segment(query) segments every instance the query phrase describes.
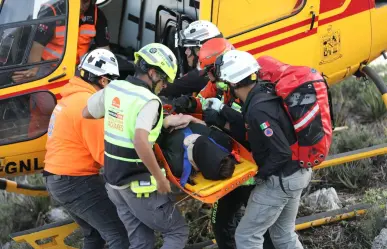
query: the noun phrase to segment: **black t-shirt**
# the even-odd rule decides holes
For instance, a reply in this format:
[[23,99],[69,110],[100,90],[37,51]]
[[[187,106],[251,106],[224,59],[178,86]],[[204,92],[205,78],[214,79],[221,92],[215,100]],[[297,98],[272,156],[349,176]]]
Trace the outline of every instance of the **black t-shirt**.
[[[97,8],[96,36],[94,38],[96,46],[99,47],[108,46],[109,44],[108,22],[104,14],[101,10]],[[65,26],[65,21],[60,21],[40,24],[38,27],[37,32],[35,36],[35,41],[45,46],[47,45],[54,36],[55,32],[56,25],[61,26]],[[95,5],[90,5],[89,9],[84,13],[84,17],[80,18],[79,25],[80,26],[83,24],[95,24],[95,18],[94,16],[95,12]],[[38,14],[38,18],[51,17],[55,16],[52,8],[46,5],[43,5],[40,10]],[[64,1],[62,1],[57,4],[53,5],[56,12],[56,16],[65,15],[66,13],[66,5]],[[69,29],[68,32],[72,32]]]
[[[162,132],[157,141],[157,142],[162,150],[164,156],[167,161],[172,172],[176,177],[181,177],[183,171],[184,149],[183,140],[184,142],[184,133],[181,129],[172,131],[171,133]],[[199,134],[207,137],[211,137],[214,141],[228,150],[231,151],[232,147],[232,143],[231,138],[226,135],[226,134],[215,128],[211,128],[201,124],[192,123],[188,125],[194,134]],[[207,165],[211,168],[211,162]]]

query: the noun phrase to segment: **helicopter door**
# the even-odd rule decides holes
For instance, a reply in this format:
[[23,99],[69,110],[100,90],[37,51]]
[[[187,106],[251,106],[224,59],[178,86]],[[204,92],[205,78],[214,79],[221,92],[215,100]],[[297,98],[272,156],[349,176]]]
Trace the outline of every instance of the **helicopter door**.
[[319,56],[317,61],[320,72],[321,71],[329,77],[330,81],[337,82],[352,74],[358,70],[359,65],[363,62],[368,60],[370,55],[371,41],[371,30],[370,1],[366,0],[349,0],[341,1],[321,0],[319,22],[319,28],[318,32],[319,38],[318,44]]
[[[60,98],[59,91],[60,87],[67,83],[70,76],[74,74],[75,68],[68,65],[75,65],[76,46],[67,46],[66,42],[70,43],[70,39],[66,39],[68,34],[67,29],[69,11],[68,0],[2,0],[0,7],[0,177],[6,175],[14,175],[21,171],[28,173],[34,170],[42,168],[45,151],[45,144],[49,118],[56,103],[56,98]],[[72,6],[73,19],[78,23],[79,17],[79,4]],[[77,38],[77,29],[71,36],[73,40]]]
[[[317,55],[315,48],[317,37],[319,4],[319,0],[277,0],[275,1],[259,0],[254,1],[246,0],[239,1],[236,6],[234,0],[214,0],[212,12],[212,21],[217,24],[222,32],[234,45],[238,49],[248,51],[256,57],[263,54],[272,56],[287,63],[294,64],[303,64],[311,65]],[[308,56],[300,56],[300,54],[306,55]]]

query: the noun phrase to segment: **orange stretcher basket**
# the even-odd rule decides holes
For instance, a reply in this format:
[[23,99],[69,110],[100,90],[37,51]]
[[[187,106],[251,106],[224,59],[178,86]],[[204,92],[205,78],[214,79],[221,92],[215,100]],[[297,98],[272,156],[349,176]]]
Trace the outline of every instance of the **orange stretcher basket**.
[[233,148],[240,156],[241,163],[237,164],[232,178],[225,180],[214,181],[205,179],[200,172],[193,178],[194,185],[187,183],[184,188],[180,184],[180,179],[174,176],[158,144],[155,144],[155,154],[159,163],[166,171],[168,179],[175,185],[180,188],[180,189],[194,198],[205,203],[214,203],[221,198],[242,184],[251,177],[255,176],[258,170],[258,167],[255,163],[250,153],[244,147],[234,140],[233,141]]

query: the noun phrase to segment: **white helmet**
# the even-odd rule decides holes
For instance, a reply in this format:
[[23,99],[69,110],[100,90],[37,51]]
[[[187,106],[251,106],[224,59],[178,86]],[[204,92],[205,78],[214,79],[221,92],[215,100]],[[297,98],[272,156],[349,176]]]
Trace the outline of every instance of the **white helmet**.
[[119,68],[118,64],[117,59],[114,54],[110,51],[106,49],[100,49],[95,49],[88,53],[82,58],[81,62],[78,67],[79,70],[84,70],[96,76],[101,76],[105,75],[113,79],[119,77]]
[[185,47],[201,47],[206,40],[218,37],[223,37],[223,36],[217,27],[217,26],[210,22],[205,20],[199,20],[193,22],[189,24],[187,28],[182,31],[180,31],[180,36],[179,45]]
[[242,80],[255,73],[260,69],[260,67],[257,61],[254,56],[247,52],[238,50],[231,50],[218,57],[215,63],[215,74],[218,79],[225,82],[237,84]]

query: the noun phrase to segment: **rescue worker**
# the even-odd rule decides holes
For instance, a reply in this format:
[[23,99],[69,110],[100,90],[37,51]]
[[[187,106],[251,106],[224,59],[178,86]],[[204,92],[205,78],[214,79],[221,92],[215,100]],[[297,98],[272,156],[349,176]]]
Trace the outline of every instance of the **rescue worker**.
[[[94,39],[94,41],[97,48],[109,49],[109,43],[108,22],[103,12],[96,6],[96,0],[80,0],[80,13],[76,64],[79,64],[80,60],[88,51]],[[28,63],[40,62],[42,60],[50,60],[61,59],[65,48],[66,36],[66,27],[65,20],[39,24],[36,33],[30,53]],[[14,72],[12,79],[14,82],[18,82],[30,79],[34,77],[42,77],[54,70],[56,66],[54,63],[49,65],[39,66],[27,70]],[[66,14],[66,1],[62,0],[57,0],[42,5],[38,15],[39,18],[46,17],[51,17]]]
[[191,95],[200,92],[204,88],[208,81],[207,75],[202,71],[198,69],[199,52],[202,45],[207,41],[213,38],[219,37],[223,37],[217,26],[210,22],[205,20],[199,20],[191,23],[180,33],[179,48],[185,48],[185,52],[187,63],[190,69],[189,72],[180,78],[175,79],[174,84],[170,84],[161,91],[159,95],[169,98],[176,98],[182,95]]
[[[217,57],[235,48],[225,38],[214,38],[204,43],[199,53],[199,67],[208,74],[210,80],[206,86],[199,94],[196,98],[191,96],[184,96],[180,97],[181,102],[177,109],[179,111],[195,113],[203,113],[203,119],[209,125],[214,125],[226,131],[235,139],[249,150],[249,146],[246,140],[246,131],[243,117],[240,111],[241,107],[238,100],[231,94],[230,90],[226,84],[217,80],[214,74],[214,64]],[[254,179],[250,179],[242,185],[220,199],[213,205],[211,216],[211,221],[214,234],[219,248],[222,249],[236,249],[234,236],[236,228],[243,214],[241,207],[246,205],[251,192],[255,184]],[[270,239],[269,234],[265,234],[265,242],[264,249],[274,248]]]
[[80,77],[74,76],[63,88],[61,92],[62,97],[52,113],[48,129],[48,137],[46,146],[45,165],[43,174],[46,178],[47,189],[53,199],[63,206],[82,229],[84,237],[83,248],[88,249],[103,249],[106,241],[110,248],[120,249],[129,247],[128,237],[125,228],[118,215],[115,206],[108,197],[103,179],[99,174],[100,168],[104,163],[103,152],[104,154],[103,120],[87,120],[82,118],[82,109],[86,104],[89,97],[98,90],[104,88],[113,79],[119,76],[118,65],[114,55],[110,51],[103,49],[96,49],[87,54],[79,65]]
[[275,248],[279,249],[290,248],[303,248],[295,231],[295,222],[302,190],[309,185],[311,177],[311,169],[304,169],[300,167],[298,161],[293,159],[290,146],[297,141],[295,135],[293,126],[287,114],[283,108],[281,100],[272,90],[258,83],[258,71],[260,67],[255,58],[248,52],[233,50],[218,57],[215,63],[215,75],[221,80],[227,83],[234,93],[244,104],[242,111],[247,127],[249,141],[254,159],[260,169],[256,177],[257,185],[251,193],[245,213],[237,228],[235,237],[237,249],[250,248],[263,248],[263,235],[268,229]]
[[[188,227],[182,215],[174,206],[173,199],[168,192],[171,192],[170,184],[157,162],[152,147],[159,135],[163,127],[168,129],[170,119],[188,124],[190,120],[186,121],[178,115],[170,116],[163,121],[163,114],[161,101],[156,94],[168,83],[173,83],[177,70],[176,58],[170,49],[161,44],[152,43],[145,46],[135,53],[135,76],[128,77],[126,81],[112,81],[107,88],[97,93],[90,98],[83,112],[83,116],[87,118],[100,118],[105,116],[105,167],[104,175],[107,183],[106,187],[110,197],[116,206],[121,219],[125,225],[129,236],[130,248],[143,249],[153,249],[155,242],[154,230],[162,233],[164,240],[163,249],[179,249],[184,247],[188,239]],[[174,123],[174,127],[181,125]]]
[[209,125],[214,125],[229,133],[231,136],[246,147],[248,147],[245,137],[246,132],[242,116],[240,112],[241,107],[238,100],[232,96],[226,84],[217,81],[213,75],[214,63],[218,56],[226,52],[234,49],[233,45],[223,38],[214,38],[204,43],[199,53],[199,66],[208,76],[210,80],[204,88],[200,92],[196,98],[192,96],[182,96],[174,100],[174,104],[176,112],[195,113],[203,113],[203,120]]

